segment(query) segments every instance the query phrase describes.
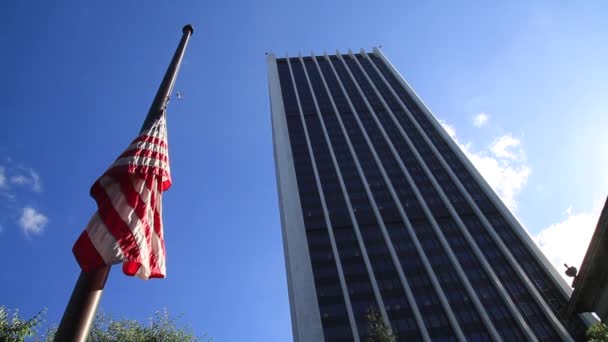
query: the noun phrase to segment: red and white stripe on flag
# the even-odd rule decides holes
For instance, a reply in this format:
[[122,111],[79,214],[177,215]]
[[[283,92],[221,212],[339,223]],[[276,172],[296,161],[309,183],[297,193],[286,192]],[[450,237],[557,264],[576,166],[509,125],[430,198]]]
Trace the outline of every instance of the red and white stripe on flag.
[[140,134],[97,181],[91,187],[90,194],[95,199],[98,209],[73,247],[73,252],[81,268],[86,272],[111,264],[123,263],[123,273],[144,279],[165,277],[166,273],[165,261],[166,257],[163,235],[162,212],[162,193],[171,186],[165,114],[163,112],[148,128],[144,128]]

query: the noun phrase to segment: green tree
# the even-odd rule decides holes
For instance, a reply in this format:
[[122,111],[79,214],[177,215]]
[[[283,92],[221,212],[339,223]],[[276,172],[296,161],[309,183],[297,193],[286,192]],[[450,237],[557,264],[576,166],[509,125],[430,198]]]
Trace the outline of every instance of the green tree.
[[44,313],[44,310],[27,320],[20,318],[18,309],[11,311],[0,305],[0,341],[5,342],[24,342],[26,337],[30,337],[35,335],[37,331],[37,328],[42,321],[42,317]]
[[396,342],[397,336],[384,321],[380,314],[376,310],[370,309],[366,316],[368,327],[368,335],[363,342]]
[[587,339],[590,342],[608,342],[608,327],[604,324],[600,322],[594,324],[588,329],[586,333]]
[[[102,313],[97,314],[91,327],[87,341],[93,342],[172,342],[213,341],[207,336],[200,337],[195,335],[189,327],[178,327],[176,324],[176,319],[171,316],[166,309],[155,312],[153,317],[149,319],[149,324],[145,325],[137,321],[123,318],[118,320]],[[49,342],[53,341],[56,329],[55,327],[48,332],[45,341]]]

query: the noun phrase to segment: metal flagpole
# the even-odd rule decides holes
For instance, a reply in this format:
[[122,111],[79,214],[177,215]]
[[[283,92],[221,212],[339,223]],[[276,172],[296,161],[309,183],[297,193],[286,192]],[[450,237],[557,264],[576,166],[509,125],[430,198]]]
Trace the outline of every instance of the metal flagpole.
[[[71,296],[55,336],[54,341],[59,342],[67,341],[84,342],[87,337],[99,303],[111,266],[107,265],[99,269],[88,272],[81,271],[80,275]],[[160,111],[164,111],[168,103],[183,57],[189,39],[193,33],[193,28],[190,24],[183,27],[183,35],[175,52],[147,115],[146,120],[143,127],[146,127],[146,122],[155,116]]]

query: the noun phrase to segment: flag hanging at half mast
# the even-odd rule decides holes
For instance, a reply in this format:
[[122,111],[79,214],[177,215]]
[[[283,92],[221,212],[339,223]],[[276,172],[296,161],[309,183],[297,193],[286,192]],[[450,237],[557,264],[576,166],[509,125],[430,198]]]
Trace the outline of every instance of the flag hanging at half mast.
[[74,245],[73,252],[83,271],[87,272],[109,264],[123,263],[123,273],[144,279],[155,278],[164,278],[166,274],[165,259],[166,255],[163,235],[162,212],[162,193],[171,186],[167,139],[166,116],[164,109],[148,116],[139,135],[91,187],[90,194],[96,201],[98,209]]

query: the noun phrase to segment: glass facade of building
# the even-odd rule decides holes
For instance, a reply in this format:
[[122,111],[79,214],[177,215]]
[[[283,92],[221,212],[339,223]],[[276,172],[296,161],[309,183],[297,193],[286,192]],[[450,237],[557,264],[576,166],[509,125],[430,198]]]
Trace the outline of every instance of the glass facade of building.
[[[586,327],[580,316],[565,320],[559,314],[568,299],[568,290],[523,230],[422,103],[378,49],[370,52],[288,58],[269,56],[271,99],[273,106],[273,129],[287,267],[295,339],[299,341],[316,323],[324,341],[362,341],[367,335],[366,312],[376,310],[402,341],[583,340]],[[299,303],[299,291],[309,291],[317,303]],[[291,171],[295,181],[290,187],[285,181]],[[307,269],[311,273],[310,282],[304,280]],[[285,208],[298,204],[290,215]]]

